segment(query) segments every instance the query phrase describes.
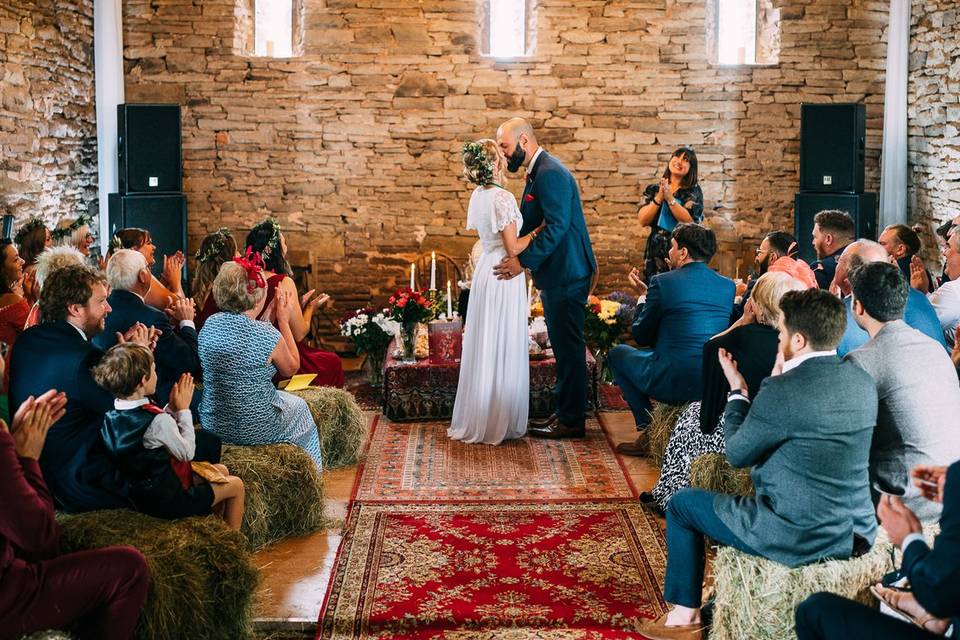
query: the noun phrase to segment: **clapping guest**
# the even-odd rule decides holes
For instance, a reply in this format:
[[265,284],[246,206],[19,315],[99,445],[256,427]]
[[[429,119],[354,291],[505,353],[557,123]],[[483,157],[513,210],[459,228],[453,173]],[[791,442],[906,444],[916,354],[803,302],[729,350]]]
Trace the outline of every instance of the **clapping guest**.
[[798,280],[810,288],[818,286],[813,272],[805,262],[794,258],[799,248],[793,235],[780,231],[774,231],[765,235],[756,251],[755,266],[757,278],[751,278],[742,297],[743,302],[735,306],[731,320],[735,321],[741,317],[752,290],[758,279],[769,271],[785,273]]
[[220,228],[204,237],[195,256],[196,264],[192,286],[193,298],[195,307],[198,311],[195,320],[198,330],[202,329],[203,325],[207,318],[219,311],[212,293],[212,285],[223,264],[239,256],[236,242],[229,230],[225,228]]
[[871,337],[867,343],[848,354],[846,358],[868,372],[875,380],[879,396],[879,412],[870,452],[870,473],[873,487],[902,496],[907,507],[923,520],[936,520],[940,514],[939,505],[924,499],[909,481],[906,471],[918,465],[944,465],[960,458],[960,425],[944,416],[960,416],[960,391],[955,368],[942,345],[908,326],[902,319],[910,287],[897,266],[883,262],[871,262],[856,268],[848,275],[853,290],[852,311],[855,321]]
[[[954,343],[956,329],[960,324],[960,265],[960,232],[954,230],[947,239],[944,253],[945,261],[944,273],[950,279],[927,296],[935,310],[944,336],[948,345],[952,347]],[[927,272],[918,256],[914,256],[911,263],[911,286],[923,292],[929,288],[930,282]]]
[[92,221],[92,217],[82,213],[78,218],[65,218],[60,220],[50,235],[55,246],[66,246],[76,248],[87,260],[91,260],[90,249],[94,242],[94,237],[89,226]]
[[810,265],[815,274],[820,289],[828,289],[834,277],[838,257],[847,245],[855,239],[855,226],[852,218],[847,212],[836,210],[824,210],[815,215],[812,236],[812,243],[818,259]]
[[14,240],[17,245],[19,255],[24,261],[24,296],[30,305],[34,304],[39,296],[39,290],[36,286],[35,279],[36,262],[40,254],[53,244],[50,231],[42,219],[35,217],[29,219],[20,227],[15,236]]
[[[254,227],[249,233],[246,240],[247,247],[262,254],[265,265],[264,275],[267,285],[265,311],[269,310],[276,291],[281,289],[289,293],[292,300],[299,301],[299,305],[292,305],[286,311],[291,315],[287,320],[294,336],[300,359],[299,374],[317,374],[312,384],[316,386],[329,386],[342,388],[344,384],[343,364],[335,353],[311,347],[304,342],[309,333],[314,312],[330,300],[329,296],[322,294],[315,296],[315,291],[311,290],[300,296],[292,279],[292,269],[287,259],[287,242],[276,219],[268,218]],[[277,318],[263,314],[258,319],[272,322],[277,326]]]
[[644,189],[643,202],[638,212],[640,225],[651,228],[645,251],[644,266],[644,280],[649,285],[653,276],[669,270],[668,257],[672,230],[679,223],[701,223],[703,218],[703,193],[698,181],[698,162],[696,154],[691,147],[680,147],[673,152],[659,183],[649,185]]
[[657,621],[642,622],[638,631],[652,640],[682,638],[699,639],[705,634],[700,615],[705,556],[705,538],[792,567],[830,559],[846,559],[869,548],[875,536],[876,522],[869,487],[868,461],[870,442],[877,415],[877,393],[872,377],[855,365],[841,361],[834,351],[845,326],[843,303],[826,291],[814,289],[787,292],[780,301],[782,315],[779,327],[779,368],[756,389],[751,389],[728,351],[721,349],[718,356],[731,390],[724,416],[727,458],[734,467],[750,467],[756,496],[747,498],[687,488],[674,495],[667,508],[667,566],[664,599],[675,606]]
[[[147,304],[158,309],[165,309],[176,300],[184,297],[182,285],[182,275],[185,258],[180,251],[171,256],[163,256],[163,283],[151,274],[151,286],[144,299]],[[155,256],[156,248],[148,231],[138,228],[125,228],[116,232],[114,236],[114,250],[121,249],[130,249],[140,252],[146,258],[148,268],[152,268],[156,261]]]
[[[30,311],[30,305],[23,295],[23,269],[24,262],[19,256],[16,246],[8,239],[0,239],[0,341],[11,348],[15,345],[18,337],[24,328]],[[3,392],[7,390],[8,379],[4,376],[2,386]],[[9,352],[4,360],[9,363]]]
[[[682,224],[673,230],[669,255],[672,271],[654,276],[646,293],[646,302],[638,312],[632,326],[632,335],[641,349],[619,344],[611,350],[608,361],[614,377],[631,409],[638,429],[643,430],[650,422],[651,399],[672,404],[679,404],[700,400],[702,391],[702,350],[705,343],[728,326],[733,303],[735,286],[732,281],[715,273],[707,265],[716,250],[716,237],[712,231],[696,224]],[[646,448],[643,435],[633,443],[622,443],[616,450],[627,455],[646,455]]]
[[746,303],[744,315],[733,325],[707,342],[703,348],[702,401],[691,403],[678,419],[668,441],[658,480],[652,491],[641,494],[641,502],[654,503],[663,510],[676,492],[689,485],[690,466],[697,457],[710,453],[723,453],[725,445],[722,415],[730,388],[718,360],[719,349],[725,349],[736,360],[749,388],[759,389],[761,382],[771,374],[778,354],[778,327],[781,314],[779,303],[784,293],[807,289],[803,283],[784,273],[769,272],[758,278]]
[[64,394],[51,390],[37,397],[27,397],[14,416],[10,429],[0,420],[0,544],[0,638],[16,638],[49,629],[70,629],[82,640],[125,640],[132,637],[147,596],[150,569],[141,553],[129,546],[116,546],[67,554],[58,555],[59,530],[54,511],[54,501],[37,463],[52,425],[62,418],[67,400]]
[[[917,232],[902,223],[885,227],[878,240],[909,281],[911,264],[913,256],[918,255],[922,248],[922,242]],[[934,289],[930,288],[922,293],[930,293]]]
[[248,257],[225,263],[213,284],[213,295],[220,311],[208,319],[199,335],[200,355],[204,378],[200,415],[203,428],[214,432],[226,442],[243,445],[289,442],[301,447],[314,459],[319,470],[323,467],[317,428],[306,402],[297,396],[276,389],[272,382],[274,375],[291,376],[300,368],[299,355],[290,325],[290,307],[297,304],[285,289],[278,289],[271,306],[278,328],[255,319],[263,313],[266,299],[266,284],[259,255],[248,253]]

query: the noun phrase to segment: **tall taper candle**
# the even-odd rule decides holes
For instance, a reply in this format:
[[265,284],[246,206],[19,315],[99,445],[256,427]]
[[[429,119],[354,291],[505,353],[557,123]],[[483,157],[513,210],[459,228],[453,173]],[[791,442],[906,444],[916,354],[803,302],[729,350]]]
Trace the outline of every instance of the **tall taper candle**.
[[431,265],[430,288],[431,291],[436,290],[436,255],[435,251],[432,251],[431,256]]
[[447,285],[447,322],[451,321],[453,317],[452,310],[452,305],[451,282],[452,281],[448,280]]
[[530,308],[533,302],[532,297],[533,282],[532,279],[528,282],[528,319],[531,315],[531,310]]
[[415,263],[411,263],[410,280],[410,289],[414,290],[415,288],[415,272],[416,270]]

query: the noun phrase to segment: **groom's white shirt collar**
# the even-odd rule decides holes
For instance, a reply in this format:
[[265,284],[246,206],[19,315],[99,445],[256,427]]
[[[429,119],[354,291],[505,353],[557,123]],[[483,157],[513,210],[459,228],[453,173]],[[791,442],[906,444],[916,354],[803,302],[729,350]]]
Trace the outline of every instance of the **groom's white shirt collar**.
[[538,149],[533,156],[527,168],[527,174],[529,175],[533,170],[533,168],[537,160],[544,151],[543,147],[538,147]]

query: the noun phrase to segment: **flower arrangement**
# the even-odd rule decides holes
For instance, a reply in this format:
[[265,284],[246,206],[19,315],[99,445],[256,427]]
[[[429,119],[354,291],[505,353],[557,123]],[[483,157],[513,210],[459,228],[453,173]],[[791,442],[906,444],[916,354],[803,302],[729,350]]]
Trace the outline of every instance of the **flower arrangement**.
[[617,292],[603,299],[596,296],[589,296],[586,308],[587,312],[584,327],[586,341],[600,363],[602,381],[609,381],[610,374],[606,364],[606,357],[612,347],[620,341],[621,337],[630,325],[636,303],[628,294]]
[[416,334],[416,328],[418,324],[427,322],[435,318],[433,302],[421,292],[408,288],[398,290],[394,295],[390,297],[388,309],[390,318],[400,325],[403,350],[403,361],[409,363],[415,362]]
[[400,328],[398,323],[389,317],[389,309],[379,312],[371,308],[363,308],[346,314],[340,319],[341,335],[352,339],[358,354],[366,354],[371,367],[371,384],[378,387],[381,382],[382,367],[389,346]]

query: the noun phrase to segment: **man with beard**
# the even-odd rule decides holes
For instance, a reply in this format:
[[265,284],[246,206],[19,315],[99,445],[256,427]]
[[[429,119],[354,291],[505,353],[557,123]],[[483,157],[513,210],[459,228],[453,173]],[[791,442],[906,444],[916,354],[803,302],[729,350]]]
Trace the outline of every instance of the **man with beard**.
[[[59,507],[72,511],[79,511],[127,506],[127,486],[102,444],[100,430],[104,414],[115,406],[113,396],[94,382],[89,371],[103,354],[89,340],[102,331],[110,309],[105,275],[86,266],[68,266],[55,271],[46,279],[39,301],[43,322],[25,331],[20,337],[12,352],[10,367],[10,405],[12,413],[30,397],[38,397],[51,388],[65,393],[68,400],[64,414],[50,429],[40,459],[42,474]],[[149,346],[153,338],[152,331],[138,323],[119,339]]]
[[745,291],[741,297],[741,302],[735,305],[731,318],[731,324],[742,317],[746,301],[750,299],[753,288],[759,278],[768,272],[770,266],[783,257],[793,257],[797,250],[797,244],[795,238],[791,234],[780,231],[774,231],[765,235],[756,251],[755,264],[755,276],[750,278]]
[[541,294],[548,331],[556,360],[557,379],[554,393],[556,412],[545,420],[531,422],[528,432],[530,436],[551,439],[584,437],[587,388],[584,328],[587,298],[596,265],[575,179],[562,163],[540,147],[530,124],[518,117],[501,124],[497,132],[497,141],[508,161],[508,171],[515,172],[522,166],[526,168],[526,184],[520,209],[523,219],[520,236],[526,235],[545,223],[543,230],[518,257],[506,257],[493,270],[499,279],[512,279],[528,268]]
[[847,212],[836,210],[824,210],[815,215],[812,236],[812,245],[815,249],[818,260],[810,265],[816,276],[819,288],[828,289],[834,277],[838,257],[845,247],[855,239],[855,226],[852,218]]

